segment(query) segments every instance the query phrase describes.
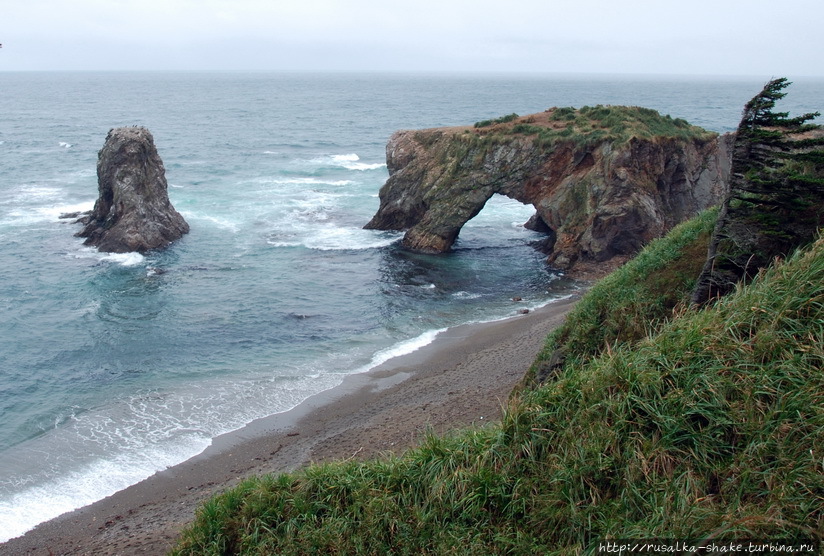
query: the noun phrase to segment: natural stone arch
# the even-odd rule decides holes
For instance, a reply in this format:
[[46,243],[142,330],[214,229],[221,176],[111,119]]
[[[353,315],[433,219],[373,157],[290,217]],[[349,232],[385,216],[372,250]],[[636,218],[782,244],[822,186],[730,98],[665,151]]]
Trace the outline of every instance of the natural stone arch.
[[[465,239],[465,235],[468,229],[473,229],[471,236],[477,238],[479,233],[483,235],[501,233],[506,235],[505,229],[518,228],[536,231],[546,234],[552,232],[545,229],[531,227],[536,218],[535,207],[528,203],[523,203],[514,198],[494,191],[470,216],[460,227],[457,231],[457,236],[452,244],[454,248],[456,243]],[[530,238],[530,244],[543,244],[536,235],[532,234]],[[466,248],[466,244],[462,243],[461,247]]]
[[707,136],[684,139],[672,137],[631,138],[621,143],[609,140],[594,142],[559,141],[548,145],[535,136],[516,133],[498,136],[493,140],[479,140],[467,127],[395,132],[386,147],[389,178],[380,191],[381,206],[365,228],[406,231],[402,245],[413,250],[433,253],[449,251],[464,224],[479,213],[495,192],[536,208],[536,214],[526,225],[549,235],[547,246],[552,249],[548,262],[567,270],[580,261],[600,263],[630,257],[649,241],[666,233],[673,225],[722,200],[729,171],[728,137]]

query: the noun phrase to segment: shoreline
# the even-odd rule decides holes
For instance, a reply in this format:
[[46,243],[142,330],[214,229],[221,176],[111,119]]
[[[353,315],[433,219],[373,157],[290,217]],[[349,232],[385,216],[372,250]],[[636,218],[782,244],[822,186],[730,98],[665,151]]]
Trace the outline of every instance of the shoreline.
[[574,296],[507,319],[452,327],[438,334],[434,341],[410,353],[397,356],[365,372],[346,376],[340,385],[314,395],[289,411],[258,419],[240,429],[215,438],[204,452],[97,502],[46,521],[21,536],[0,544],[0,554],[160,554],[172,547],[181,529],[193,520],[196,508],[206,499],[252,475],[293,471],[308,464],[338,459],[365,459],[414,446],[428,429],[439,435],[450,430],[497,421],[513,387],[519,382],[542,347],[547,334],[561,323],[578,298]]

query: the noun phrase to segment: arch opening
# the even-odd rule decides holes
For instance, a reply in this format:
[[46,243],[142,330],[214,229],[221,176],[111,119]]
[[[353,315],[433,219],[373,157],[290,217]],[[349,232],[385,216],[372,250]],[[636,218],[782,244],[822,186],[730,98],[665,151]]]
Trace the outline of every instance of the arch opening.
[[543,250],[550,236],[555,236],[537,215],[535,207],[528,203],[524,203],[500,193],[494,193],[484,204],[481,210],[461,227],[452,249],[468,249],[506,245],[514,242],[527,243]]

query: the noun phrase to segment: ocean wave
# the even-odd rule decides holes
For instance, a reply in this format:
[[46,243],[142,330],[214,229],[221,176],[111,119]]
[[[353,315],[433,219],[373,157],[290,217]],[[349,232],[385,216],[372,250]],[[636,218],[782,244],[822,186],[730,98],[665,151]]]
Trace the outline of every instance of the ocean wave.
[[452,294],[453,297],[460,299],[474,299],[481,298],[482,294],[478,293],[474,293],[463,291],[459,291]]
[[[291,409],[313,394],[337,386],[345,374],[299,369],[294,376],[266,375],[228,382],[218,380],[191,384],[188,389],[176,392],[144,391],[110,407],[105,407],[72,417],[68,422],[36,439],[24,450],[30,452],[28,457],[0,455],[0,463],[7,471],[0,479],[0,543],[30,531],[40,523],[95,502],[137,483],[160,471],[183,462],[201,453],[212,444],[213,438],[241,428],[254,420]],[[443,329],[428,331],[375,352],[365,365],[351,367],[350,373],[365,372],[396,357],[411,353],[432,342]],[[34,456],[43,453],[45,444],[54,455],[47,461]],[[55,452],[55,441],[63,447]],[[39,462],[33,466],[23,461]],[[265,396],[251,395],[267,392]]]
[[143,255],[137,252],[129,252],[127,253],[107,253],[102,256],[101,260],[116,263],[122,266],[127,266],[125,267],[141,265],[145,259]]
[[336,162],[340,163],[344,163],[356,161],[360,160],[360,156],[355,153],[348,153],[350,154],[331,155],[331,159]]
[[73,145],[67,142],[59,142],[59,146],[64,148],[67,149],[72,147]]
[[386,167],[386,163],[374,163],[370,164],[366,163],[355,163],[345,166],[347,169],[361,171],[374,170]]
[[439,334],[449,329],[447,328],[440,328],[426,331],[413,338],[399,342],[374,354],[370,362],[355,372],[365,372],[375,368],[395,358],[412,353],[432,343]]
[[346,186],[356,184],[357,182],[350,180],[339,180],[323,179],[312,177],[277,178],[268,177],[264,177],[253,180],[254,183],[262,184],[281,185],[317,185]]
[[226,218],[203,213],[183,210],[181,213],[187,221],[193,221],[202,220],[214,225],[219,228],[234,233],[238,233],[241,228],[241,224],[235,221]]
[[368,163],[360,162],[360,157],[355,153],[346,153],[348,154],[327,155],[309,160],[310,163],[344,168],[350,170],[361,171],[374,170],[386,167],[386,163]]
[[201,434],[190,434],[175,444],[173,449],[167,446],[122,453],[111,459],[103,459],[90,463],[75,471],[44,482],[38,481],[38,486],[27,488],[0,501],[0,543],[23,534],[40,523],[100,500],[147,478],[155,473],[199,454],[211,443],[211,438]]
[[[2,223],[9,224],[15,226],[26,226],[40,222],[49,221],[61,221],[60,215],[84,212],[92,208],[93,202],[86,202],[67,204],[50,204],[45,206],[25,207],[16,208],[7,213],[3,219]],[[12,201],[7,204],[17,205],[17,201]],[[44,194],[44,199],[49,197]]]
[[267,239],[267,243],[276,247],[295,247],[300,246],[310,249],[323,251],[356,250],[374,249],[388,246],[396,242],[403,235],[397,232],[388,232],[362,229],[362,228],[328,225],[306,230],[298,230],[275,232]]
[[22,446],[14,455],[0,454],[0,468],[5,469],[0,479],[0,543],[19,536],[42,522],[95,502],[137,483],[164,469],[181,463],[201,453],[212,444],[212,439],[243,427],[256,419],[291,409],[315,393],[336,386],[342,378],[339,374],[305,372],[297,376],[273,376],[269,373],[232,381],[216,379],[202,383],[191,383],[184,389],[173,391],[145,391],[73,418]]
[[102,262],[107,262],[117,264],[126,267],[136,266],[144,263],[145,259],[144,255],[137,252],[119,253],[107,253],[98,251],[95,247],[83,246],[71,255],[77,259],[95,259]]
[[23,187],[16,198],[20,202],[29,202],[33,200],[38,201],[49,199],[56,199],[62,197],[64,193],[63,188],[38,185],[34,185]]

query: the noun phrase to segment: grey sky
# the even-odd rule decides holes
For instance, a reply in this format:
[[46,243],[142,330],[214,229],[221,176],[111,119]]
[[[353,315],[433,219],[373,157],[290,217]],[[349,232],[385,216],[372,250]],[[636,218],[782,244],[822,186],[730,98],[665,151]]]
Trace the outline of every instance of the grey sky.
[[658,0],[414,0],[406,2],[372,0],[4,0],[0,9],[0,70],[276,70],[507,71],[553,73],[617,73],[782,76],[824,76],[824,3],[820,0]]

